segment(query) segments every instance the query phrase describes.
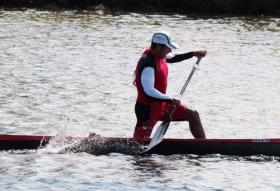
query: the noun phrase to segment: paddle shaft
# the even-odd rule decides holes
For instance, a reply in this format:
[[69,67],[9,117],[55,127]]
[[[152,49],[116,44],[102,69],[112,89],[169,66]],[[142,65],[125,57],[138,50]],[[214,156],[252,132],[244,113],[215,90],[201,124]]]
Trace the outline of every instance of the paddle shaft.
[[[185,90],[189,83],[193,75],[196,70],[197,67],[199,63],[202,58],[203,57],[199,57],[197,60],[197,61],[193,67],[193,68],[190,74],[183,87],[181,91],[179,96],[179,100],[181,100],[182,97],[185,91]],[[169,114],[168,113],[168,118],[171,118],[174,112],[177,107],[177,105],[173,105],[173,106]]]

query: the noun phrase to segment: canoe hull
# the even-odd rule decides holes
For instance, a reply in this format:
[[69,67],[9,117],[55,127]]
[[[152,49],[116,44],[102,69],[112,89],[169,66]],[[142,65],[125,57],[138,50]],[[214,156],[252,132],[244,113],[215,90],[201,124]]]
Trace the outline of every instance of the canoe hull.
[[[173,155],[174,154],[194,154],[199,155],[214,154],[229,155],[246,156],[257,155],[276,156],[280,156],[280,139],[275,138],[273,139],[165,139],[158,145],[145,154]],[[139,155],[149,143],[151,139],[141,139],[135,140],[131,138],[103,137],[64,137],[71,145],[65,148],[65,151],[76,152],[85,152],[98,155],[101,154],[106,154],[114,152],[135,155]],[[22,150],[26,149],[30,150],[43,148],[49,144],[52,139],[56,139],[56,137],[50,136],[15,135],[0,135],[0,150]]]

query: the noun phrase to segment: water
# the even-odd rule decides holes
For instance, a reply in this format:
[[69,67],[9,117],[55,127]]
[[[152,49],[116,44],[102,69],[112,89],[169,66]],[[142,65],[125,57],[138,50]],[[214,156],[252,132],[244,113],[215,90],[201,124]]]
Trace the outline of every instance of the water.
[[[170,32],[179,46],[181,52],[206,49],[208,54],[201,62],[181,100],[199,111],[208,138],[265,138],[280,137],[279,126],[280,122],[279,83],[280,65],[280,19],[261,17],[257,18],[229,17],[224,18],[208,17],[191,17],[180,15],[143,14],[135,13],[118,13],[62,11],[53,12],[28,9],[17,11],[0,11],[0,127],[2,134],[15,134],[62,135],[85,136],[91,131],[106,136],[131,137],[135,123],[134,108],[136,89],[132,84],[135,65],[141,53],[150,43],[151,35],[157,30],[166,30]],[[183,155],[163,156],[154,155],[143,157],[131,156],[114,153],[103,156],[96,156],[83,153],[58,153],[59,149],[51,147],[44,150],[36,151],[0,152],[0,185],[3,190],[186,190],[280,190],[279,176],[280,167],[278,158],[260,156],[242,157],[213,155],[207,156]],[[196,60],[193,58],[170,66],[168,94],[178,95]],[[176,138],[192,138],[186,123],[171,123],[166,136]]]

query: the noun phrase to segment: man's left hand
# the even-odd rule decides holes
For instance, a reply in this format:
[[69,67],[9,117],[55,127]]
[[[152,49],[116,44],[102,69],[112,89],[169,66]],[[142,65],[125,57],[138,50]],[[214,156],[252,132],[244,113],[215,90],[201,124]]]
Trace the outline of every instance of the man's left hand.
[[204,57],[207,53],[207,51],[205,50],[201,51],[195,51],[193,52],[193,56],[198,57]]

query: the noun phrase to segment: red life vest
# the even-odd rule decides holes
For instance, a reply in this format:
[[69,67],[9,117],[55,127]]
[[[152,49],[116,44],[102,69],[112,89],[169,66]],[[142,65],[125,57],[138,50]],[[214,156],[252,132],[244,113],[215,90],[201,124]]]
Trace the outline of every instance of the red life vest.
[[[166,93],[168,77],[168,67],[165,58],[162,58],[164,59],[158,57],[152,53],[151,48],[147,48],[143,53],[142,56],[144,56],[148,54],[150,54],[154,57],[156,64],[157,67],[155,71],[155,79],[154,88],[158,90],[160,92],[164,94]],[[147,96],[144,92],[143,85],[142,87],[141,81],[141,77],[139,74],[138,69],[139,61],[138,61],[135,72],[135,79],[133,84],[137,87],[138,94],[137,98],[137,102],[142,104],[146,104],[149,105],[158,101],[151,98]]]

